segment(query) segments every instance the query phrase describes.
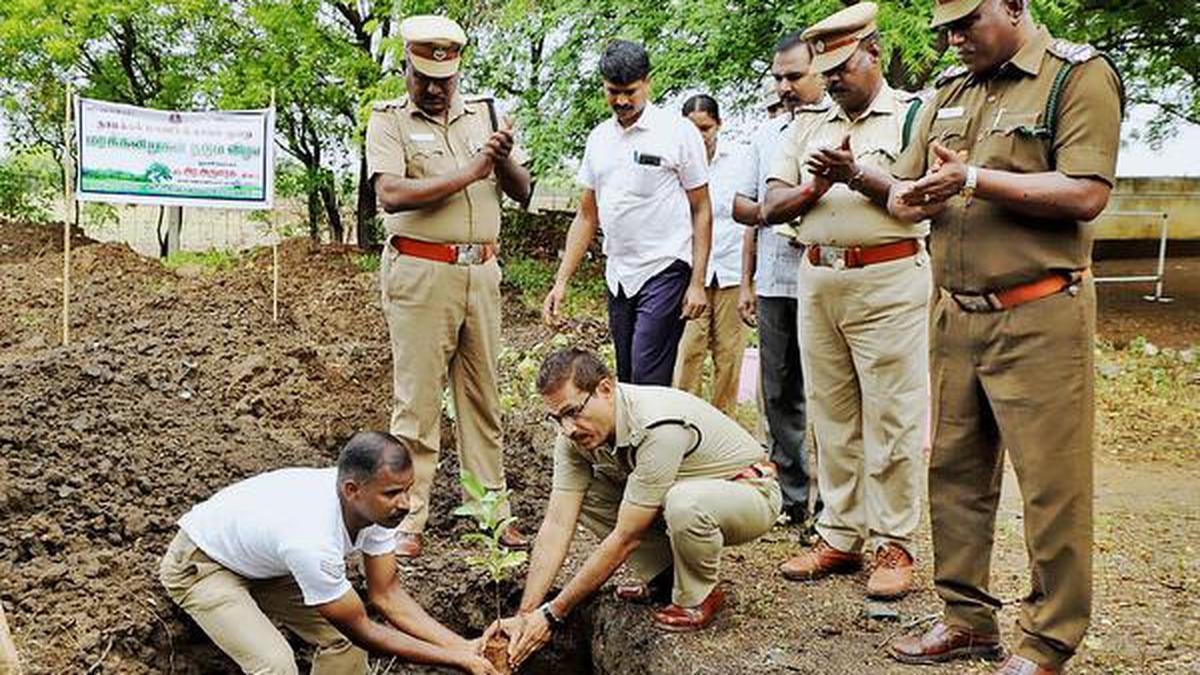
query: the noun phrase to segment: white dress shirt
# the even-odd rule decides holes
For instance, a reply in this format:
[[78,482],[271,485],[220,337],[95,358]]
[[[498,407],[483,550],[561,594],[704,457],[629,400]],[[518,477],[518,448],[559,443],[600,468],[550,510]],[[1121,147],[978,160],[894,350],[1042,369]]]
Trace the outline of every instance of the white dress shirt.
[[718,288],[727,288],[740,285],[744,227],[733,219],[733,201],[743,175],[748,171],[747,148],[743,147],[726,148],[718,143],[717,151],[709,167],[710,174],[709,189],[713,216],[712,241],[706,275],[706,286],[711,286],[715,277]]
[[614,116],[598,125],[589,135],[577,179],[582,186],[595,192],[600,226],[604,236],[603,250],[606,256],[606,279],[609,292],[616,296],[623,289],[627,297],[637,294],[645,282],[678,260],[692,264],[692,215],[686,192],[708,183],[708,169],[703,138],[693,124],[684,117],[647,104],[637,121],[628,128],[621,127]]

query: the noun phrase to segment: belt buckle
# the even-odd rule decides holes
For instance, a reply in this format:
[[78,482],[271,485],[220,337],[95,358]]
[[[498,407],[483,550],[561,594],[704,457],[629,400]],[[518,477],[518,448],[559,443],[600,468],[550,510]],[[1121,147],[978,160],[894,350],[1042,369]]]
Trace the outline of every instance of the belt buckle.
[[455,264],[467,266],[472,265],[477,265],[483,263],[484,250],[484,246],[480,244],[460,244],[455,246]]
[[841,247],[820,245],[819,252],[820,262],[822,266],[830,267],[837,270],[843,269],[845,265],[845,248]]
[[976,313],[990,312],[996,309],[987,295],[970,295],[954,294],[952,298],[966,311]]

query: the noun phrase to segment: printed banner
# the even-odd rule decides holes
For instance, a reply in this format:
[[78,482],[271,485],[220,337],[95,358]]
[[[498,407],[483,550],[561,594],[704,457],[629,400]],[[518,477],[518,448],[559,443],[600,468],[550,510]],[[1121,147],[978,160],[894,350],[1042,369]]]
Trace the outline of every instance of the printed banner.
[[213,112],[170,112],[80,98],[76,104],[76,135],[77,153],[76,192],[78,200],[89,201],[245,209],[270,209],[273,201],[273,147],[274,113],[272,109]]

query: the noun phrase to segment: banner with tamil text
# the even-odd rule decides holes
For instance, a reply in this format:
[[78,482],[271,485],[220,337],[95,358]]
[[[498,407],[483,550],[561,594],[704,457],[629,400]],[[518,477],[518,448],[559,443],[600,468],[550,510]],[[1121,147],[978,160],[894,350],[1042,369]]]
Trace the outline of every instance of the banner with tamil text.
[[270,209],[273,201],[273,144],[274,114],[272,109],[210,112],[179,112],[152,110],[129,105],[79,98],[76,104],[75,126],[77,151],[76,192],[78,200],[161,205],[249,209]]

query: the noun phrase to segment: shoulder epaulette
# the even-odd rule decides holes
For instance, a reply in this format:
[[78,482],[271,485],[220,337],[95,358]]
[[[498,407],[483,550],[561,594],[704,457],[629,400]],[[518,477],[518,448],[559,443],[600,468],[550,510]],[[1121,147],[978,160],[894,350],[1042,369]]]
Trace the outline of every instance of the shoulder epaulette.
[[1068,62],[1078,64],[1086,62],[1101,55],[1101,53],[1090,45],[1073,43],[1062,39],[1053,39],[1047,49],[1050,53]]
[[966,66],[958,65],[946,69],[939,75],[936,81],[936,86],[942,86],[952,80],[970,73]]
[[408,102],[408,97],[406,96],[399,98],[372,102],[372,109],[376,111],[385,111],[394,108],[405,108]]

